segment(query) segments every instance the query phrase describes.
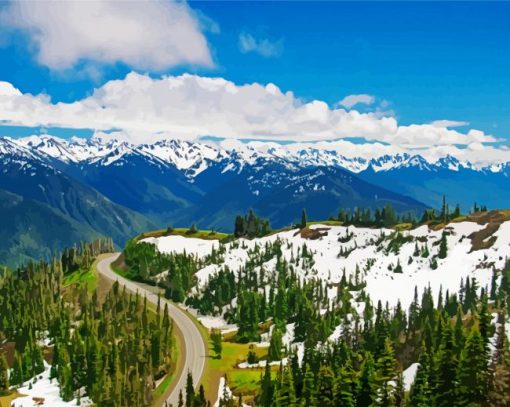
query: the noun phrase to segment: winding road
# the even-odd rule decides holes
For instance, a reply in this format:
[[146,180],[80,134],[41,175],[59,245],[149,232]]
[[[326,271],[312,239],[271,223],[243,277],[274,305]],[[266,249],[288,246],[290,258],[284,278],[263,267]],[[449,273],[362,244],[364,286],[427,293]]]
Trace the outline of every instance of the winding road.
[[[174,406],[178,406],[178,398],[180,389],[185,397],[186,380],[188,371],[192,373],[195,385],[199,383],[202,377],[204,370],[206,354],[206,345],[198,328],[188,315],[177,306],[169,302],[168,303],[169,316],[173,319],[175,328],[181,331],[185,349],[184,355],[180,355],[185,358],[181,372],[175,372],[175,383],[172,391],[166,401]],[[138,292],[142,295],[146,296],[148,301],[156,305],[159,297],[142,286],[115,273],[111,268],[111,263],[116,260],[120,253],[116,253],[101,260],[97,264],[97,269],[100,274],[113,281],[117,281],[127,289],[133,292]]]

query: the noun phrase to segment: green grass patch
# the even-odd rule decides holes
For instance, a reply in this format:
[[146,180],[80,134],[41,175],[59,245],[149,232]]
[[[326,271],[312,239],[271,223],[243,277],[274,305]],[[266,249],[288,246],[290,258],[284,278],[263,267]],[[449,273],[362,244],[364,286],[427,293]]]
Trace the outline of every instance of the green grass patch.
[[325,220],[321,221],[313,221],[307,222],[307,226],[314,225],[318,225],[337,226],[342,226],[343,222],[335,220]]
[[197,238],[205,240],[222,240],[226,239],[230,237],[230,235],[225,233],[208,230],[198,230],[192,234],[189,228],[173,228],[170,232],[166,229],[164,229],[153,231],[145,232],[136,237],[138,241],[145,238],[154,237],[173,236],[171,235],[179,236]]
[[63,282],[64,287],[75,285],[85,286],[89,292],[93,292],[97,285],[97,275],[95,270],[95,263],[87,270],[79,269],[71,273],[64,275]]
[[[264,370],[260,368],[248,369],[239,369],[235,367],[240,363],[246,361],[249,348],[249,344],[244,344],[229,342],[223,342],[222,359],[217,358],[215,353],[212,349],[212,344],[210,343],[210,356],[204,376],[204,387],[206,394],[210,394],[213,399],[217,394],[219,379],[226,374],[229,381],[229,387],[232,382],[232,389],[236,395],[253,395],[257,389],[260,380],[260,376]],[[254,349],[259,359],[263,359],[267,357],[267,348],[254,347]]]
[[229,377],[229,386],[235,394],[250,395],[254,395],[260,390],[260,385],[261,375],[263,375],[264,369],[236,369],[231,371]]
[[156,400],[163,396],[170,385],[173,379],[173,374],[168,374],[162,382],[161,382],[153,393],[153,396],[155,400]]
[[413,226],[413,224],[411,223],[401,223],[396,225],[392,228],[397,231],[402,231],[411,230]]

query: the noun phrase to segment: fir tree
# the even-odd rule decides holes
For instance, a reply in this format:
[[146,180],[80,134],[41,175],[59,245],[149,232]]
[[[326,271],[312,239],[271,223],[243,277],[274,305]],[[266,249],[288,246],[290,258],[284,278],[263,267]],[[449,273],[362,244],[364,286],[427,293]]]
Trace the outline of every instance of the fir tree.
[[213,329],[211,332],[211,339],[213,343],[213,347],[215,352],[217,355],[217,357],[221,359],[222,351],[222,335],[220,330],[218,329]]
[[282,359],[282,335],[279,328],[275,325],[273,329],[270,341],[268,352],[268,357],[269,361],[276,361]]
[[318,380],[317,402],[319,406],[330,407],[335,406],[335,401],[334,397],[335,393],[335,378],[333,373],[331,369],[326,366],[322,366],[319,371],[318,377],[317,382]]
[[286,368],[283,372],[281,382],[279,386],[275,396],[275,400],[277,405],[283,407],[292,407],[296,406],[296,398],[295,391],[292,374],[291,375],[290,369]]
[[188,407],[194,407],[195,398],[195,394],[193,380],[191,373],[188,373],[186,383],[186,393],[185,406]]
[[269,363],[266,363],[265,368],[264,374],[261,381],[261,390],[259,394],[258,401],[260,407],[270,407],[273,399],[274,389],[271,377],[271,369]]
[[440,241],[439,247],[438,256],[440,259],[443,259],[447,257],[447,253],[448,249],[447,244],[447,236],[445,231],[443,229],[442,235]]
[[304,229],[307,225],[307,214],[305,209],[303,209],[302,212],[300,226],[301,229]]
[[22,360],[20,355],[16,350],[14,357],[13,367],[12,370],[10,378],[10,384],[17,386],[19,386],[23,384],[24,376]]
[[488,364],[487,355],[485,351],[482,337],[479,331],[475,329],[469,336],[464,349],[461,355],[457,375],[456,397],[458,406],[463,406],[482,405],[487,398],[488,390]]
[[336,382],[336,393],[335,398],[338,405],[345,407],[355,407],[355,397],[354,390],[357,386],[350,362],[347,360],[345,364],[340,368]]
[[359,381],[359,388],[356,400],[356,405],[359,407],[368,407],[372,406],[376,399],[377,395],[376,396],[375,369],[372,354],[367,351],[364,356],[364,361],[361,368],[361,375]]
[[429,378],[431,366],[430,365],[430,358],[423,343],[419,360],[419,364],[413,384],[410,391],[409,400],[409,405],[415,407],[429,407],[431,404],[431,396]]
[[9,368],[4,354],[0,355],[0,395],[9,393],[10,384],[9,381]]
[[438,407],[451,407],[451,401],[455,398],[456,384],[456,374],[458,362],[454,344],[452,332],[450,326],[447,324],[442,333],[440,348],[435,357],[435,368],[432,377],[433,378],[432,389],[434,397],[434,405]]
[[317,401],[315,382],[314,375],[308,364],[305,367],[305,372],[303,381],[302,398],[302,407],[312,406],[316,405]]
[[384,350],[377,362],[377,380],[380,391],[380,398],[379,405],[385,407],[395,405],[395,386],[393,381],[397,374],[396,365],[396,361],[392,344],[390,339],[386,338],[384,342]]

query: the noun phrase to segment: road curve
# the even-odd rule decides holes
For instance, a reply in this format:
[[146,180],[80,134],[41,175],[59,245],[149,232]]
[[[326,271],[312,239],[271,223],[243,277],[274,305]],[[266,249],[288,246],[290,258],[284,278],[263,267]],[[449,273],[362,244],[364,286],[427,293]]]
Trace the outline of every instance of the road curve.
[[[204,371],[206,352],[206,345],[198,328],[188,315],[175,305],[168,302],[169,313],[174,322],[174,326],[180,330],[184,339],[185,355],[180,355],[185,358],[182,370],[175,375],[176,384],[172,392],[166,401],[169,405],[178,406],[178,401],[179,391],[182,390],[184,397],[188,370],[192,374],[196,386],[200,381]],[[111,263],[119,256],[118,252],[99,261],[97,265],[98,272],[107,278],[113,281],[117,281],[127,289],[133,292],[138,292],[142,295],[146,296],[148,301],[156,305],[158,301],[158,296],[132,281],[120,276],[111,270]]]

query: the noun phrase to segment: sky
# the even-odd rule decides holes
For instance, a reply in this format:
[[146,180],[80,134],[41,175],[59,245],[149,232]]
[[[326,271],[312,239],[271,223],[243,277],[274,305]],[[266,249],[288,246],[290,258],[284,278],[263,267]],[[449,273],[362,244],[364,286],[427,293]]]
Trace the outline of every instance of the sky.
[[136,143],[163,138],[195,139],[206,136],[234,139],[261,139],[279,142],[322,143],[333,148],[346,148],[346,140],[364,140],[370,146],[356,147],[365,154],[380,154],[384,152],[425,151],[436,156],[449,154],[476,161],[509,161],[510,125],[510,26],[507,21],[510,3],[442,2],[190,2],[54,2],[0,2],[0,92],[0,135],[16,137],[43,131],[62,137],[112,134]]

